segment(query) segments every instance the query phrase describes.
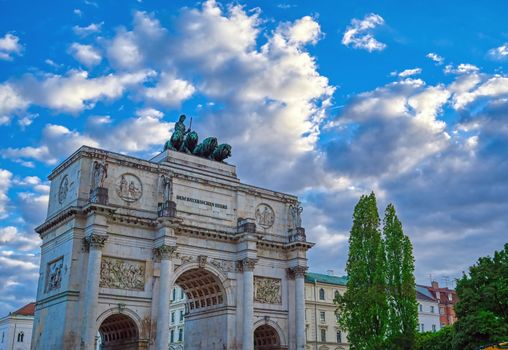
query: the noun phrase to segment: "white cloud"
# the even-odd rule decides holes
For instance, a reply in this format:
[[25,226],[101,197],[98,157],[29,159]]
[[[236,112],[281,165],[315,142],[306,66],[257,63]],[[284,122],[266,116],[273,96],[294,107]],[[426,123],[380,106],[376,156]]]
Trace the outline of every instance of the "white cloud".
[[[101,31],[102,26],[104,22],[99,22],[101,23],[91,23],[90,25],[83,27],[76,25],[73,28],[74,33],[79,36],[83,37],[96,33],[100,33]],[[80,12],[79,16],[80,14],[81,16],[81,10]]]
[[352,19],[351,24],[347,27],[342,39],[342,43],[346,46],[351,46],[354,48],[366,50],[370,52],[375,51],[381,51],[386,48],[386,44],[382,43],[375,39],[372,32],[376,27],[384,25],[384,19],[379,15],[372,13],[365,16],[363,20],[357,19]]
[[181,102],[193,95],[196,90],[194,86],[190,82],[176,78],[168,74],[162,74],[160,79],[156,86],[151,88],[147,88],[143,91],[145,96],[149,101],[153,101],[159,104],[169,106],[179,106]]
[[482,99],[488,99],[491,104],[500,99],[505,102],[508,97],[508,77],[500,76],[493,76],[479,83],[481,78],[475,75],[475,79],[473,84],[468,85],[469,89],[463,89],[455,94],[453,102],[454,109],[462,109],[472,104],[476,101]]
[[415,68],[413,69],[407,69],[399,73],[397,72],[393,72],[389,74],[392,76],[398,76],[402,78],[405,78],[413,75],[417,75],[421,74],[422,70],[421,68]]
[[498,47],[490,49],[487,54],[491,58],[495,60],[505,60],[508,56],[508,43],[506,43]]
[[445,66],[444,71],[444,73],[449,74],[458,74],[456,75],[464,74],[468,74],[480,71],[478,67],[472,64],[467,64],[461,63],[463,64],[460,64],[456,67],[450,64]]
[[9,123],[12,117],[12,114],[23,110],[27,107],[29,103],[22,95],[13,85],[8,83],[3,83],[5,84],[0,84],[0,125]]
[[12,173],[9,171],[5,169],[0,169],[0,219],[6,218],[7,214],[7,210],[6,206],[7,206],[9,199],[7,195],[7,191],[8,191],[11,185],[11,183]]
[[20,55],[22,51],[22,46],[19,42],[19,37],[8,32],[5,36],[0,38],[0,60],[7,60],[9,61],[13,59],[13,54]]
[[435,53],[429,53],[425,56],[435,62],[438,65],[442,64],[444,62],[444,58],[441,56]]
[[81,63],[89,67],[95,66],[100,63],[102,59],[101,55],[97,49],[90,45],[85,45],[77,43],[74,43],[70,46],[69,51],[73,57]]
[[284,28],[283,26],[281,29],[286,32],[284,34],[288,39],[289,43],[297,45],[302,44],[306,44],[310,43],[315,44],[320,38],[322,34],[319,24],[310,16],[305,16]]
[[83,13],[79,8],[78,10],[77,8],[73,10],[73,13],[76,15],[81,17],[83,14]]
[[23,232],[20,232],[17,227],[11,226],[5,227],[0,227],[0,246],[7,247],[10,249],[14,249],[24,251],[30,251],[36,249],[40,246],[41,242],[40,238],[35,234],[29,235]]
[[48,107],[57,110],[75,113],[87,109],[93,108],[96,102],[103,99],[115,99],[123,95],[126,89],[136,86],[142,83],[147,79],[155,74],[153,71],[145,70],[135,72],[119,74],[110,74],[89,79],[87,71],[70,71],[66,76],[56,75],[48,75],[39,80],[31,75],[27,75],[19,82],[17,82],[17,86],[32,103]]

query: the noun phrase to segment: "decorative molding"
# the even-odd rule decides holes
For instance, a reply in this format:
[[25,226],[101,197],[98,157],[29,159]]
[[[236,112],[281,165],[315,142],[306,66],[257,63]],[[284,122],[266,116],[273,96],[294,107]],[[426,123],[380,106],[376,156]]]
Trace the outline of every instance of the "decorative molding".
[[264,277],[254,276],[254,300],[255,302],[271,304],[282,304],[282,295],[281,280],[279,279]]
[[140,180],[136,175],[128,173],[124,173],[117,179],[116,188],[116,192],[119,197],[125,201],[129,203],[135,202],[141,198],[143,191],[142,184]]
[[175,255],[175,254],[177,247],[175,246],[165,245],[165,244],[153,249],[154,255],[157,259],[161,260],[165,260],[172,259]]
[[237,271],[236,264],[235,265],[234,261],[221,259],[215,259],[215,258],[210,260],[210,264],[216,267],[224,272],[233,272]]
[[108,257],[103,257],[101,262],[100,277],[100,281],[99,286],[103,288],[111,288],[143,291],[145,284],[145,262]]
[[89,249],[102,249],[104,246],[109,236],[101,234],[94,233],[90,235],[89,235],[84,238],[86,248]]
[[63,263],[63,257],[61,257],[47,264],[46,279],[46,286],[45,291],[46,293],[55,290],[59,289],[61,286],[62,275]]
[[256,223],[260,226],[265,229],[272,227],[275,221],[275,214],[273,209],[268,205],[263,203],[258,205],[255,212]]

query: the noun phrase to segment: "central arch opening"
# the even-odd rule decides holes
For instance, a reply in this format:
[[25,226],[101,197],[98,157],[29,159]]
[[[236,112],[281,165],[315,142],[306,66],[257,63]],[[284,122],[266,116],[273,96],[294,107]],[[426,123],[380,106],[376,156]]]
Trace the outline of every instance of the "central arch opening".
[[139,333],[136,324],[129,316],[122,314],[112,314],[104,320],[99,328],[100,340],[100,344],[97,348],[104,350],[136,350],[140,349],[139,344]]
[[[227,344],[228,315],[227,314],[225,289],[219,277],[212,272],[202,267],[196,267],[183,272],[174,282],[174,286],[180,287],[174,289],[170,309],[170,349],[181,349],[179,343],[183,342],[184,349],[196,350],[223,349]],[[184,325],[181,324],[182,300],[178,296],[178,290],[183,291],[185,298]]]
[[254,350],[279,350],[281,345],[279,336],[276,330],[271,326],[266,324],[258,327],[254,332]]

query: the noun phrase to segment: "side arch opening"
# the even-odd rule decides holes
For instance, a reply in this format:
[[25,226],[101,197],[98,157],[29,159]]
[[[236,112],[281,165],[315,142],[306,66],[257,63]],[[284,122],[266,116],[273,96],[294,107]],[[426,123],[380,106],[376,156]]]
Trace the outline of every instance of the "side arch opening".
[[100,342],[99,349],[106,350],[136,350],[140,349],[139,344],[139,332],[136,323],[128,316],[124,314],[114,314],[107,317],[102,323],[99,328]]

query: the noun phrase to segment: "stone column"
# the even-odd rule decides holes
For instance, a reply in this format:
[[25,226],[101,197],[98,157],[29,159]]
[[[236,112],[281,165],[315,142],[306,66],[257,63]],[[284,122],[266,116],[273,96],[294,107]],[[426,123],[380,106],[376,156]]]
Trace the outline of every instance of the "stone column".
[[82,344],[86,350],[91,350],[95,349],[96,335],[98,330],[96,325],[100,275],[100,270],[102,254],[102,249],[107,239],[107,235],[103,234],[92,233],[85,238],[85,243],[87,246],[89,251],[84,299],[84,328],[82,340]]
[[254,275],[253,271],[257,260],[250,258],[246,258],[242,260],[243,280],[243,303],[244,307],[243,314],[243,335],[242,333],[243,350],[253,350],[254,344],[254,331],[253,326],[254,314],[253,305],[254,293],[253,289],[254,285]]
[[295,302],[296,342],[296,349],[301,350],[305,349],[305,304],[304,287],[305,289],[304,281],[305,273],[308,267],[301,266],[297,266],[292,268],[293,273],[295,278]]
[[169,349],[169,322],[170,312],[169,308],[170,300],[170,292],[171,290],[170,279],[172,271],[172,263],[171,258],[176,250],[176,246],[162,245],[154,250],[156,257],[160,259],[159,297],[158,304],[156,340],[156,349]]

